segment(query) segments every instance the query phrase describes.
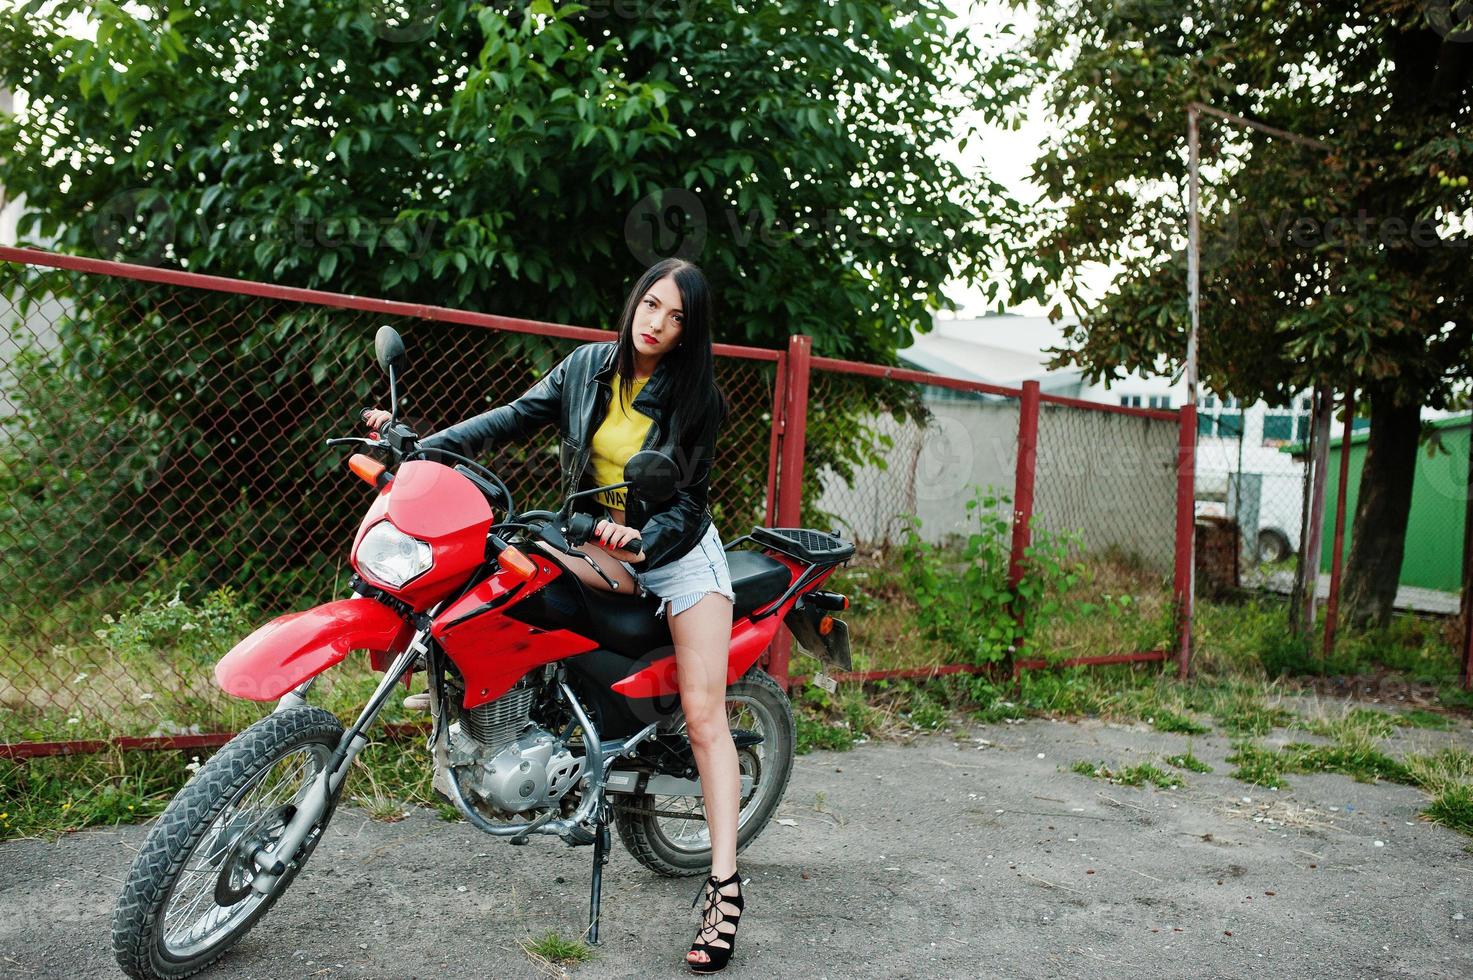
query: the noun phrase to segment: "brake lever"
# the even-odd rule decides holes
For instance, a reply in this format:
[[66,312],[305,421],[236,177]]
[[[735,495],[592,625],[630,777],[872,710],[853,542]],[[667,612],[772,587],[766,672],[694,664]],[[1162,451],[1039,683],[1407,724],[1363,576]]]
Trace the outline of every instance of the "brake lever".
[[325,446],[332,446],[350,444],[362,444],[371,448],[389,448],[386,443],[378,440],[374,440],[362,437],[344,437],[325,440]]

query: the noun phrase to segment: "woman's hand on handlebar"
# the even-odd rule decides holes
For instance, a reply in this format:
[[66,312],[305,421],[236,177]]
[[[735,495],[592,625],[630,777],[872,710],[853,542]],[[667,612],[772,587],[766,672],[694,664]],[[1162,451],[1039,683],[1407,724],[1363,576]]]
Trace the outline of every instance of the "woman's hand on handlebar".
[[595,540],[604,550],[617,559],[633,563],[643,559],[643,551],[626,551],[624,545],[630,542],[639,540],[639,530],[604,519],[597,523],[594,530]]
[[361,416],[363,421],[369,430],[379,430],[391,420],[392,416],[388,411],[377,409],[365,409]]

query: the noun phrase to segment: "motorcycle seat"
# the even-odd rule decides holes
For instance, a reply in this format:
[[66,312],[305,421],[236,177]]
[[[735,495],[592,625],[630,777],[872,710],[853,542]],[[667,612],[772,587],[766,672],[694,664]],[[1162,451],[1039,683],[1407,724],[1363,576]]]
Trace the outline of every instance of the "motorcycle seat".
[[733,550],[726,553],[735,600],[734,616],[745,616],[776,598],[791,584],[793,575],[788,566],[762,552],[746,550]]
[[[633,656],[641,656],[672,643],[667,620],[654,614],[660,602],[656,597],[625,596],[594,589],[584,589],[584,596],[589,612],[588,627],[593,638],[606,648]],[[733,551],[726,554],[735,598],[733,617],[742,617],[778,597],[791,582],[791,573],[787,566],[768,556],[754,551]]]

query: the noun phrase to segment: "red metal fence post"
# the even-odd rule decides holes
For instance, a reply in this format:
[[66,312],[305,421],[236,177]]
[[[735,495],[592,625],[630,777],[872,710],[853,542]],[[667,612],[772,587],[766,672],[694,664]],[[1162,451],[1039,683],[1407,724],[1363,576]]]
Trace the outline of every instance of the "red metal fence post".
[[[1013,595],[1015,621],[1021,623],[1023,608],[1016,592],[1025,572],[1026,549],[1031,545],[1031,521],[1034,511],[1034,500],[1040,396],[1040,386],[1036,380],[1024,381],[1021,389],[1011,547],[1008,574],[1009,588]],[[1018,650],[1014,649],[1007,659],[1009,669]]]
[[1355,408],[1354,391],[1347,391],[1345,398],[1345,411],[1339,467],[1335,519],[1331,553],[1331,568],[1322,653],[1323,657],[1328,658],[1333,654],[1337,627],[1338,603],[1340,591],[1349,472],[1350,449]]
[[[805,455],[807,410],[810,376],[811,339],[803,335],[792,335],[789,339],[786,361],[779,372],[783,380],[781,433],[781,443],[778,451],[777,512],[777,526],[795,527],[800,525]],[[786,627],[780,625],[770,648],[768,672],[786,691],[789,687],[789,662],[793,640]]]
[[1177,626],[1176,647],[1179,679],[1185,680],[1189,676],[1192,650],[1192,625],[1194,606],[1195,453],[1197,429],[1196,405],[1188,403],[1180,408],[1177,461],[1176,542],[1174,585],[1174,595],[1177,608]]
[[782,443],[786,390],[786,353],[780,353],[776,364],[773,386],[771,416],[772,420],[769,449],[769,467],[767,481],[764,521],[767,526],[776,526],[779,503],[778,496],[779,453]]

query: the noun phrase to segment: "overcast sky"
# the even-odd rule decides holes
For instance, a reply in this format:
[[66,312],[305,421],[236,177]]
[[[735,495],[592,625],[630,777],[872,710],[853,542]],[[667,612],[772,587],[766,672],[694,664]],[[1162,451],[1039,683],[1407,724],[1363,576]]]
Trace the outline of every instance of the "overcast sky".
[[[984,168],[993,178],[1008,188],[1015,198],[1025,204],[1037,201],[1042,193],[1028,178],[1040,146],[1058,127],[1039,98],[1034,98],[1021,129],[1011,130],[994,127],[980,127],[984,137],[972,140],[964,151],[957,152],[954,140],[949,143],[949,153],[966,175],[975,175]],[[1000,50],[1005,45],[1014,44],[1033,27],[1034,19],[1028,10],[1014,11],[998,0],[947,0],[948,5],[958,17],[968,21],[971,38],[986,51]],[[982,290],[952,283],[943,291],[959,305],[957,317],[982,316],[989,308]],[[1111,276],[1109,270],[1101,267],[1086,277],[1085,294],[1094,299],[1103,294]],[[1027,315],[1040,315],[1056,302],[1062,302],[1062,295],[1056,295],[1049,304],[1025,303],[1009,307],[1010,311]],[[1002,36],[1000,28],[1010,24],[1016,28],[1013,37]],[[974,114],[968,114],[968,122],[975,126],[981,122]],[[1065,303],[1065,314],[1072,312]]]

